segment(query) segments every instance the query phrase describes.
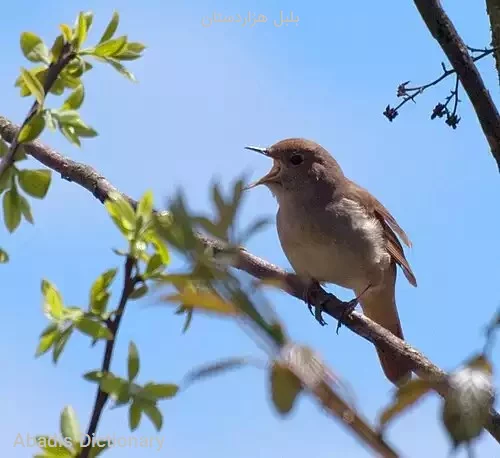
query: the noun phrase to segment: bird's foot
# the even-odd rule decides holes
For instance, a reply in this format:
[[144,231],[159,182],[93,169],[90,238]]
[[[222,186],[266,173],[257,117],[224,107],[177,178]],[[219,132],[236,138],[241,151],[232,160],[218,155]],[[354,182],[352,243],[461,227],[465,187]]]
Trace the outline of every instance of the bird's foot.
[[372,287],[370,283],[358,296],[351,300],[347,302],[343,302],[343,308],[336,330],[337,335],[344,321],[345,325],[345,318],[349,317],[350,315],[355,309],[361,297]]
[[313,309],[312,293],[315,288],[319,288],[320,284],[316,280],[312,280],[312,281],[306,289],[304,293],[304,300],[306,303],[310,312],[315,318],[321,326],[327,325],[326,321],[322,317],[323,308],[323,304],[319,304],[318,306],[314,305],[314,312]]
[[355,309],[358,304],[358,297],[355,298],[347,302],[342,302],[343,308],[340,318],[338,321],[338,324],[336,330],[337,336],[338,334],[342,324],[345,324],[345,318],[349,317],[350,315]]

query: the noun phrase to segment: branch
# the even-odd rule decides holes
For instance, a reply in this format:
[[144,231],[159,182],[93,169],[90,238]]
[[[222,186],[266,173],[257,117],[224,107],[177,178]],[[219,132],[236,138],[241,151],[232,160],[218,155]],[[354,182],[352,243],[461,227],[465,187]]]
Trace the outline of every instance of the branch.
[[[382,349],[396,354],[410,364],[417,375],[423,378],[431,378],[435,380],[443,379],[447,374],[420,352],[359,312],[353,312],[348,316],[343,316],[344,303],[331,294],[319,287],[311,292],[309,299],[314,306],[321,306],[327,314],[338,320],[352,331]],[[76,183],[89,191],[103,203],[110,192],[120,192],[107,179],[90,166],[72,160],[62,155],[38,140],[24,145],[25,152],[41,162],[48,167],[60,173],[63,178]],[[287,293],[303,301],[303,292],[307,286],[297,275],[289,273],[282,269],[242,249],[234,259],[233,266],[259,279],[274,279],[280,282]],[[15,137],[18,127],[0,115],[0,131],[4,139],[9,143]],[[487,430],[500,444],[500,414],[492,410]],[[224,252],[226,247],[223,242],[200,236],[203,243],[217,253]],[[137,202],[125,194],[120,193],[135,206]],[[445,396],[442,391],[440,395]]]
[[[114,347],[118,331],[128,298],[134,289],[137,279],[131,274],[136,261],[131,257],[127,257],[125,264],[124,281],[122,293],[115,317],[108,325],[109,329],[113,336],[112,340],[107,340],[101,370],[102,373],[109,373]],[[99,385],[97,391],[96,397],[92,414],[87,433],[87,437],[93,438],[97,430],[98,423],[101,415],[110,394],[103,391]],[[79,458],[88,458],[92,448],[90,443],[88,446],[82,448]]]
[[[397,97],[403,97],[403,99],[396,107],[387,106],[383,114],[391,123],[399,114],[398,110],[410,101],[415,102],[416,97],[420,95],[427,89],[436,85],[451,75],[457,73],[455,68],[447,69],[444,63],[441,63],[443,72],[439,77],[428,83],[420,86],[412,87],[407,87],[410,81],[400,84],[397,89]],[[431,119],[447,115],[447,122],[451,127],[456,128],[458,121],[456,114],[456,109],[458,102],[458,85],[459,79],[457,74],[455,89],[451,91],[451,95],[446,98],[445,104],[438,103],[433,112]],[[482,50],[468,47],[472,53],[481,53],[473,58],[473,63],[495,52],[496,48]],[[452,114],[446,108],[451,98],[455,98],[455,107]]]
[[[75,56],[71,43],[65,43],[62,48],[59,58],[48,66],[47,73],[43,84],[44,96],[49,93],[53,85],[56,81],[59,75]],[[21,129],[20,129],[10,144],[10,147],[4,158],[0,161],[0,178],[4,173],[13,163],[16,152],[19,145],[18,136]],[[36,99],[21,126],[21,128],[27,125],[36,114],[41,107],[38,101]]]
[[500,171],[500,116],[498,111],[465,44],[459,35],[450,19],[442,8],[439,0],[413,0],[416,6],[433,37],[437,40],[456,72],[464,89],[468,96],[473,106],[485,136],[489,144],[493,156]]

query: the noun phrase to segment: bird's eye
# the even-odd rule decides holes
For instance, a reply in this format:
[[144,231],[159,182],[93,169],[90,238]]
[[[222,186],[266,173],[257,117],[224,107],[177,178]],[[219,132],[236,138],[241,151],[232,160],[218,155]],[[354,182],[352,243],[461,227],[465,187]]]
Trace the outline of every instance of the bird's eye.
[[302,155],[298,153],[294,153],[290,158],[290,163],[295,166],[296,166],[300,165],[303,161],[304,159]]

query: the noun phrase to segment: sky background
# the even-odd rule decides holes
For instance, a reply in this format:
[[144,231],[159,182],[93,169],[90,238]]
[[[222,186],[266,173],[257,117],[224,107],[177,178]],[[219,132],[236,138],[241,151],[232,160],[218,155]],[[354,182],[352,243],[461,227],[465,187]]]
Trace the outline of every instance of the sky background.
[[[498,239],[500,182],[496,166],[466,94],[462,94],[460,127],[454,131],[441,120],[429,120],[433,106],[447,95],[455,81],[447,80],[402,109],[393,124],[381,115],[387,103],[396,104],[396,86],[407,79],[421,85],[439,76],[444,55],[428,31],[411,1],[366,2],[286,1],[111,1],[35,2],[21,0],[6,3],[2,9],[1,114],[20,123],[32,100],[20,98],[13,84],[21,66],[29,65],[18,48],[21,31],[33,31],[51,44],[61,22],[72,23],[80,10],[94,10],[95,18],[89,43],[96,42],[116,8],[122,16],[119,33],[149,46],[143,58],[130,65],[140,84],[132,84],[111,68],[98,66],[85,77],[86,97],[81,116],[101,134],[77,150],[59,134],[45,133],[43,139],[63,154],[92,165],[121,190],[137,198],[151,188],[159,206],[181,186],[194,210],[208,208],[208,185],[216,178],[226,186],[242,172],[256,179],[271,167],[266,159],[243,149],[246,144],[269,145],[286,137],[305,137],[321,143],[337,158],[347,176],[368,189],[388,207],[415,244],[407,255],[419,283],[416,290],[399,274],[397,298],[406,339],[443,369],[452,369],[483,346],[483,328],[497,308],[500,249]],[[104,344],[89,349],[87,337],[74,335],[55,368],[49,355],[34,359],[38,336],[47,323],[41,309],[40,279],[47,278],[59,288],[67,305],[87,305],[90,285],[101,272],[122,262],[110,249],[125,245],[103,207],[86,191],[55,176],[46,200],[33,202],[35,227],[24,222],[12,236],[1,227],[1,246],[11,254],[11,262],[1,267],[3,324],[0,336],[0,360],[4,369],[0,384],[3,400],[3,425],[0,431],[0,454],[14,458],[33,457],[37,448],[12,448],[17,435],[58,434],[60,410],[72,404],[86,430],[96,386],[81,379],[82,373],[99,368]],[[266,373],[249,368],[206,381],[161,404],[164,420],[162,451],[116,448],[104,453],[104,457],[173,456],[180,458],[209,457],[367,457],[371,454],[306,396],[300,400],[287,420],[277,417],[269,401]],[[231,322],[196,316],[188,333],[181,335],[183,320],[169,307],[146,307],[152,300],[130,303],[119,335],[112,370],[125,376],[128,342],[134,339],[142,356],[139,381],[178,382],[192,367],[225,357],[243,355],[264,356],[251,339]],[[336,337],[334,321],[321,329],[300,301],[277,291],[267,294],[293,339],[316,348],[338,375],[348,381],[364,414],[372,421],[390,400],[393,391],[381,372],[373,346],[344,328]],[[445,457],[450,445],[439,420],[440,399],[432,395],[411,412],[392,423],[387,438],[406,457]],[[445,1],[444,6],[468,45],[481,48],[491,41],[484,3]],[[288,269],[274,225],[251,239],[248,250]],[[263,186],[247,194],[241,223],[276,212],[276,202]],[[201,25],[203,16],[244,14],[265,14],[270,21],[250,28],[235,24]],[[126,409],[105,410],[98,435],[129,435]],[[498,103],[498,82],[491,58],[478,63],[493,96]],[[498,455],[498,444],[486,433],[477,444],[478,457]],[[281,10],[299,17],[298,26],[274,27]],[[153,427],[145,418],[135,435],[157,436]],[[340,298],[351,299],[352,292],[330,287]],[[52,99],[48,105],[59,106],[62,100]],[[32,160],[23,166],[40,167]]]

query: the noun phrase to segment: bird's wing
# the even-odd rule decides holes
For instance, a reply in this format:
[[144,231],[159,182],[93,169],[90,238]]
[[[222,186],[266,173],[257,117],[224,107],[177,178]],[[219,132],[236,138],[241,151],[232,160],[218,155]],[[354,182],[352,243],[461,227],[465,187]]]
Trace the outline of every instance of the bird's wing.
[[387,209],[371,194],[366,190],[353,182],[351,182],[350,192],[355,200],[365,206],[368,213],[373,215],[381,222],[387,242],[387,248],[394,261],[400,266],[409,282],[414,286],[417,286],[416,279],[404,254],[403,247],[397,236],[399,236],[405,245],[412,247],[411,243],[407,235]]

